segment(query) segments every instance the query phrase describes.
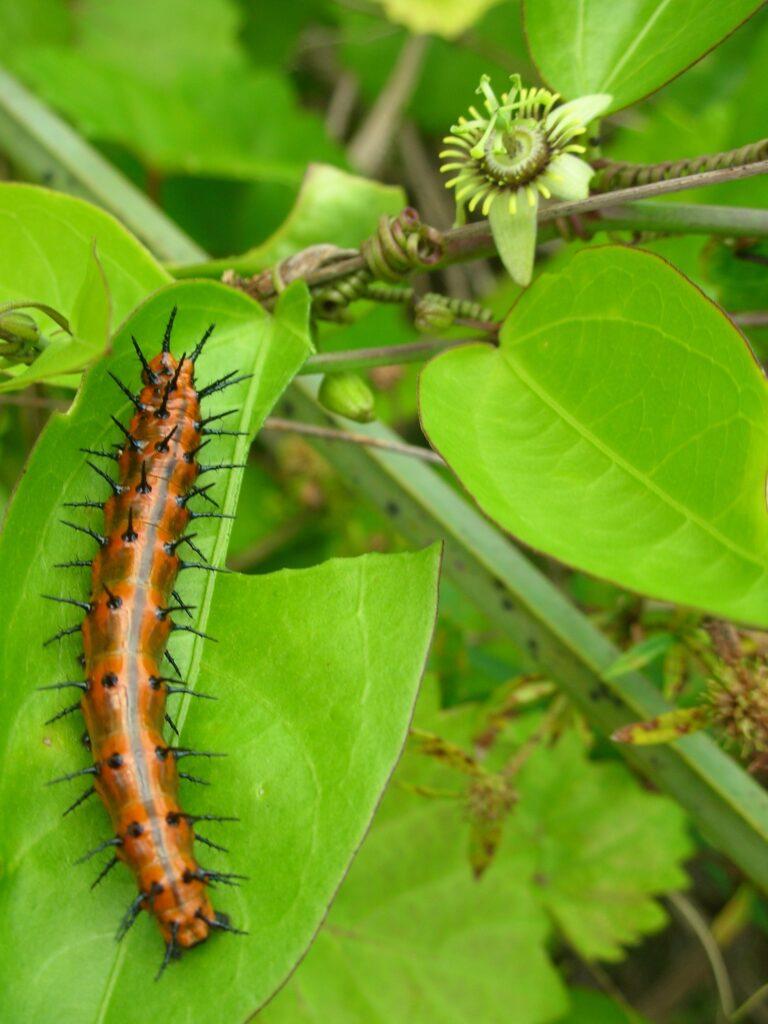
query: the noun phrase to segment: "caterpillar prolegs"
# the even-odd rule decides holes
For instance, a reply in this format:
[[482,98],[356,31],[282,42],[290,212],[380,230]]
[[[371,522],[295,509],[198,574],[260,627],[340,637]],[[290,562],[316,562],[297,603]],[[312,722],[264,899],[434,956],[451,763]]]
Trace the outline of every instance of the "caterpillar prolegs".
[[[194,831],[197,822],[235,820],[215,815],[192,816],[181,810],[178,781],[205,782],[177,767],[181,758],[218,755],[172,745],[163,735],[165,725],[178,732],[166,709],[166,697],[177,692],[203,696],[188,688],[166,644],[174,631],[199,632],[177,618],[192,611],[176,590],[176,579],[183,570],[216,571],[196,544],[190,525],[197,518],[222,516],[209,492],[212,484],[198,486],[200,476],[236,466],[232,464],[200,464],[198,456],[211,434],[237,433],[208,426],[229,413],[202,418],[200,401],[246,378],[234,371],[198,390],[195,384],[195,364],[213,330],[212,324],[191,353],[176,359],[170,350],[176,308],[172,309],[159,354],[148,361],[134,337],[133,344],[141,366],[142,387],[137,395],[112,375],[135,409],[128,427],[112,416],[122,438],[112,451],[88,449],[90,456],[117,462],[116,480],[92,460],[87,463],[111,490],[103,506],[103,532],[65,519],[61,522],[98,543],[96,557],[61,564],[61,568],[91,567],[90,600],[42,595],[75,606],[86,614],[81,624],[62,629],[45,644],[82,631],[84,679],[54,684],[44,689],[78,688],[81,699],[59,711],[49,722],[81,710],[94,764],[52,782],[90,776],[92,783],[64,813],[68,814],[94,793],[98,794],[110,816],[114,833],[80,860],[106,850],[113,854],[93,884],[97,885],[120,860],[133,871],[139,890],[120,923],[117,938],[122,938],[143,909],[155,916],[165,942],[165,955],[159,973],[184,950],[206,940],[213,930],[240,933],[223,913],[214,910],[208,895],[209,883],[236,884],[243,876],[208,870],[199,865],[192,850],[195,838],[215,848],[225,849]],[[88,500],[68,503],[71,508],[101,508],[103,502]],[[197,497],[207,502],[204,510],[193,510],[189,505]],[[193,552],[192,560],[184,560],[179,550]]]

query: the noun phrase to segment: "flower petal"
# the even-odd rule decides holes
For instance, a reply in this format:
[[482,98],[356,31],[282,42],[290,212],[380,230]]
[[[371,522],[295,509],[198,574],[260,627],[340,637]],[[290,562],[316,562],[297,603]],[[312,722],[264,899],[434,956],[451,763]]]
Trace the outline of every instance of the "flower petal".
[[550,112],[545,120],[545,129],[549,131],[566,119],[572,123],[578,123],[585,127],[593,120],[604,112],[610,105],[613,97],[609,94],[594,94],[581,97],[560,105]]
[[518,196],[515,213],[510,212],[508,204],[504,202],[494,202],[490,210],[489,220],[495,244],[502,262],[514,281],[524,286],[528,285],[531,280],[535,253],[538,202],[529,203],[527,195]]
[[593,168],[582,159],[567,153],[563,153],[554,157],[540,179],[550,190],[554,196],[564,200],[574,200],[585,199],[589,194],[589,184],[594,172]]

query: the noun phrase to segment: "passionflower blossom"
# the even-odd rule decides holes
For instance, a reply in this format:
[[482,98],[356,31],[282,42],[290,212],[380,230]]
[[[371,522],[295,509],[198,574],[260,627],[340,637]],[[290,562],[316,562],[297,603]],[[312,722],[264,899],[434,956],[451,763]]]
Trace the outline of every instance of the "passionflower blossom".
[[444,141],[450,146],[439,155],[446,160],[440,169],[445,173],[455,172],[445,186],[454,189],[459,215],[479,208],[489,219],[497,249],[509,273],[520,284],[527,285],[531,280],[536,238],[536,222],[539,197],[575,200],[587,198],[593,168],[577,154],[585,153],[585,147],[574,141],[585,132],[590,122],[608,108],[612,97],[606,94],[596,94],[561,103],[559,95],[544,88],[522,88],[519,74],[511,76],[510,89],[498,99],[487,75],[483,75],[477,92],[484,97],[486,117],[474,107],[469,108],[469,117],[461,117]]

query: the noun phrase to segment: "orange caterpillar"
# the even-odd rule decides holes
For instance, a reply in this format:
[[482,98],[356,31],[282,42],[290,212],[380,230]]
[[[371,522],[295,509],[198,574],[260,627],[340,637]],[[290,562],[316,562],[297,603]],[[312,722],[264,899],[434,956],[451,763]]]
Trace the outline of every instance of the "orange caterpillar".
[[[50,599],[76,605],[86,612],[83,624],[63,630],[46,643],[82,631],[85,679],[44,688],[80,687],[83,697],[48,721],[82,710],[94,764],[54,782],[92,774],[94,783],[64,814],[97,792],[110,816],[115,834],[80,859],[112,847],[114,854],[93,884],[97,884],[121,860],[132,870],[140,891],[123,918],[117,936],[120,940],[144,908],[156,918],[167,948],[158,977],[172,958],[178,958],[183,950],[205,941],[213,930],[237,931],[223,914],[214,912],[207,891],[209,881],[233,884],[242,876],[201,869],[192,851],[195,837],[219,850],[218,845],[193,832],[199,820],[234,820],[213,815],[194,816],[184,813],[179,802],[179,778],[203,782],[176,767],[184,756],[216,756],[169,745],[162,734],[165,722],[177,731],[166,711],[167,696],[178,692],[201,696],[162,672],[161,663],[164,656],[179,677],[179,670],[166,648],[172,630],[199,631],[173,621],[173,612],[191,612],[174,588],[181,569],[212,569],[186,529],[194,518],[220,516],[218,512],[192,512],[188,504],[195,495],[213,501],[196,482],[201,473],[234,467],[230,464],[203,466],[196,460],[205,434],[237,433],[204,428],[223,414],[202,420],[199,400],[243,379],[232,373],[198,391],[194,385],[195,363],[214,326],[210,327],[190,356],[176,360],[169,350],[175,307],[166,328],[161,353],[148,362],[134,338],[133,343],[142,365],[142,389],[137,397],[115,378],[136,409],[128,428],[114,420],[125,438],[116,453],[89,450],[92,455],[117,460],[117,481],[91,462],[87,463],[110,485],[112,493],[104,504],[104,534],[71,522],[65,524],[96,539],[100,548],[93,561],[65,562],[65,567],[91,565],[91,593],[89,602],[45,595]],[[176,551],[185,544],[198,554],[200,562],[184,562]],[[70,502],[73,507],[101,508],[99,501]]]

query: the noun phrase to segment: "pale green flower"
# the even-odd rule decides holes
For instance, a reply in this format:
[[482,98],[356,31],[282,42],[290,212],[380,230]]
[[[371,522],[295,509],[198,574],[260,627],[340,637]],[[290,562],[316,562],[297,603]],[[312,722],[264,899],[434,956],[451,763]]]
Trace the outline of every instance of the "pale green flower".
[[538,197],[577,200],[587,197],[593,168],[579,156],[586,148],[573,141],[585,132],[589,123],[606,110],[612,100],[609,94],[596,94],[559,104],[559,95],[543,88],[523,89],[518,75],[512,75],[510,90],[497,99],[487,75],[482,77],[478,91],[484,98],[486,117],[474,107],[469,108],[470,118],[461,117],[445,140],[451,146],[439,155],[446,160],[440,169],[445,173],[455,172],[445,186],[454,189],[460,211],[479,209],[489,219],[499,253],[512,277],[524,286],[530,282],[535,248]]

